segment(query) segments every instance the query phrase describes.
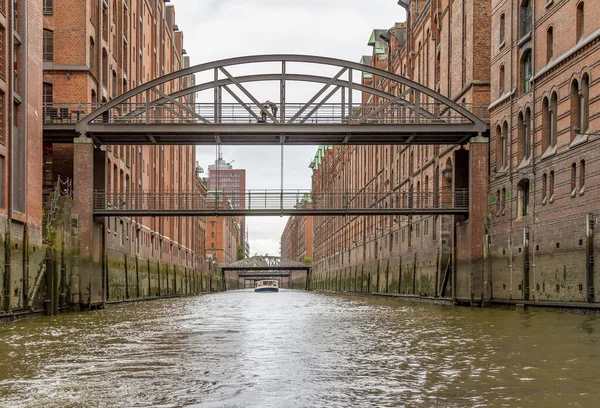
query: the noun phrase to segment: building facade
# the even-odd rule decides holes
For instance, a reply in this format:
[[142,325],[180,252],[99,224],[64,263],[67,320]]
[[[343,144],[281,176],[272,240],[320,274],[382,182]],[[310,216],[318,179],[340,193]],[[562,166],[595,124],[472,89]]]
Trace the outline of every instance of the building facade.
[[15,312],[43,306],[43,300],[37,296],[37,283],[40,272],[39,267],[45,256],[43,249],[42,168],[42,33],[43,11],[41,2],[32,0],[0,0],[0,241],[0,256],[3,260],[0,264],[0,315],[6,312]]
[[[52,122],[85,115],[98,106],[148,81],[189,66],[190,62],[183,47],[183,34],[176,25],[175,8],[165,0],[67,0],[59,2],[44,1],[43,97],[45,105],[44,120]],[[176,278],[184,270],[186,278],[191,271],[204,271],[207,267],[204,253],[197,252],[204,247],[196,228],[202,229],[203,221],[193,217],[171,217],[141,218],[108,217],[94,220],[94,236],[82,237],[81,247],[88,247],[94,264],[103,263],[103,279],[91,278],[93,289],[85,295],[90,303],[131,297],[122,289],[131,282],[126,276],[136,258],[151,261],[159,271],[162,266]],[[144,192],[201,194],[205,190],[197,180],[195,150],[193,146],[101,146],[93,149],[94,175],[76,169],[78,145],[44,145],[44,181],[52,186],[58,178],[88,177],[95,189],[106,191],[109,204],[117,206]],[[168,93],[194,85],[194,77],[190,76],[165,84],[160,91]],[[159,98],[159,94],[139,96],[138,103],[145,103],[146,98]],[[86,223],[92,213],[78,214]],[[193,104],[195,99],[191,95],[185,103]],[[175,286],[172,282],[169,290],[165,294],[172,293]]]
[[492,4],[491,63],[492,93],[490,110],[491,140],[490,173],[490,266],[493,273],[493,298],[538,301],[563,301],[598,302],[600,298],[595,288],[599,278],[598,267],[593,264],[600,254],[593,241],[597,232],[600,173],[600,140],[597,135],[600,131],[600,10],[595,2],[574,0],[565,1],[529,0],[514,2],[494,0]]
[[[209,176],[207,179],[207,183],[209,191],[218,192],[222,192],[228,199],[233,207],[237,209],[242,208],[246,208],[246,169],[234,169],[231,163],[227,163],[222,157],[218,157],[214,164],[208,166]],[[239,237],[235,238],[242,248],[245,257],[249,257],[249,244],[246,238],[246,216],[235,217],[240,226]]]
[[[281,237],[280,244],[281,258],[292,260],[299,262],[312,262],[313,254],[313,216],[294,216],[289,217]],[[302,205],[307,205],[305,200]]]
[[[599,93],[600,11],[585,0],[542,0],[455,2],[443,1],[400,1],[407,11],[407,21],[386,30],[374,30],[369,41],[374,51],[361,62],[410,78],[464,105],[490,124],[489,152],[472,142],[463,148],[455,146],[369,146],[365,147],[321,146],[313,162],[313,190],[347,189],[371,191],[396,190],[418,197],[432,190],[438,194],[460,188],[470,189],[471,211],[467,220],[457,216],[401,217],[357,217],[351,220],[329,217],[315,217],[314,238],[316,276],[321,286],[340,290],[385,291],[411,295],[450,296],[459,302],[535,303],[539,305],[581,305],[598,301],[597,234],[598,212],[596,187],[600,181],[598,161],[600,113]],[[362,84],[389,91],[386,80],[364,73]],[[381,103],[365,93],[363,103]],[[474,148],[481,149],[478,160],[472,161]],[[472,199],[474,192],[481,198],[475,208]],[[475,164],[486,163],[474,172]]]
[[[206,253],[211,262],[215,262],[219,266],[225,266],[239,260],[241,253],[241,226],[239,222],[239,217],[227,216],[212,216],[207,218],[206,233]],[[221,209],[234,208],[234,202],[224,193],[209,192],[207,203],[208,207]]]
[[[468,302],[473,298],[482,299],[484,290],[483,273],[483,228],[486,208],[473,208],[469,217],[441,216],[401,216],[314,217],[314,269],[317,285],[335,289],[435,296],[451,294]],[[491,1],[457,2],[434,0],[400,2],[406,8],[407,22],[394,24],[393,28],[373,31],[368,42],[373,50],[372,55],[364,56],[361,62],[405,77],[424,85],[461,104],[484,118],[489,104],[490,73],[489,58],[490,49],[489,24],[491,13]],[[484,143],[469,143],[463,147],[449,146],[321,146],[311,164],[313,191],[396,191],[433,201],[432,191],[450,192],[464,188],[487,197],[485,179],[470,175],[487,172],[488,145]],[[363,84],[398,96],[404,91],[401,87],[392,90],[388,80],[370,74],[363,74]],[[384,102],[378,98],[364,93],[362,103],[378,105]],[[423,106],[431,101],[424,98],[420,101]],[[482,168],[471,167],[473,162]],[[453,275],[452,270],[463,271]],[[469,279],[474,274],[477,280]]]

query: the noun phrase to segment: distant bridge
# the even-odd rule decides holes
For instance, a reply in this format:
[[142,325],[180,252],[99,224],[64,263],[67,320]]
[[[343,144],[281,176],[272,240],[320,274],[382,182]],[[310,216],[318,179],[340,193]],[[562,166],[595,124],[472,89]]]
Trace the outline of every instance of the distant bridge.
[[310,276],[311,266],[303,263],[272,256],[255,256],[221,267],[224,278],[226,272],[237,272],[238,278],[242,278],[246,280],[259,280],[275,278],[290,278],[293,271],[306,271],[306,280],[305,289],[310,290]]

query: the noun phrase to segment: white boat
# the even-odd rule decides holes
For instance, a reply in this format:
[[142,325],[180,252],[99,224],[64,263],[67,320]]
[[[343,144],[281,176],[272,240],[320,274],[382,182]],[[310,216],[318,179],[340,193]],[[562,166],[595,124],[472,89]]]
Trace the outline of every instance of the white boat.
[[279,290],[278,285],[278,281],[276,280],[263,280],[261,281],[257,281],[255,284],[255,292],[278,292]]

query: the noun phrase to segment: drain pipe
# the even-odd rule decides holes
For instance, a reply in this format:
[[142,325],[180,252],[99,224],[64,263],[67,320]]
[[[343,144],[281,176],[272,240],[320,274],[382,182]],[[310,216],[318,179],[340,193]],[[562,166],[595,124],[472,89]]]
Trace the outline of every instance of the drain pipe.
[[[509,164],[509,179],[511,195],[511,204],[510,202],[511,215],[509,219],[508,250],[509,248],[509,299],[512,299],[514,266],[513,261],[513,239],[512,241],[513,223],[512,216],[514,207],[513,190],[512,157],[512,143],[509,143],[510,153],[511,160]],[[514,77],[512,74],[511,79],[510,108],[510,129],[512,134],[513,116],[513,103],[515,90]],[[511,44],[514,37],[514,25],[511,23]],[[514,61],[513,52],[511,52],[510,65],[512,68],[514,65]],[[514,16],[514,2],[511,2],[511,16]],[[506,199],[506,192],[503,198],[504,202]]]
[[[529,122],[527,125],[529,130],[529,146],[531,157],[534,192],[533,197],[536,197],[537,189],[537,181],[535,162],[535,152],[533,140],[534,130],[535,126],[531,126],[531,123],[534,122],[536,115],[536,89],[535,84],[532,83],[532,95],[533,100]],[[529,292],[532,300],[536,302],[536,251],[534,247],[532,251],[531,276]],[[529,242],[530,247],[532,242],[535,246],[537,218],[536,206],[537,208],[537,200],[533,199],[532,221],[531,236]],[[536,17],[536,3],[535,0],[532,4],[532,27],[536,27],[535,15]],[[532,58],[532,73],[536,73],[536,58]],[[535,36],[536,30],[532,28],[532,37],[531,42],[535,45]],[[532,82],[534,77],[532,75]]]

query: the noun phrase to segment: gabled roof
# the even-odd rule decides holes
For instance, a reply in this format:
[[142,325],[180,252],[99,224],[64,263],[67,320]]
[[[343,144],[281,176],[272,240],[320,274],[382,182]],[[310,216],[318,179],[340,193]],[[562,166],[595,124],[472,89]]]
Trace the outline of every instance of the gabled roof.
[[387,34],[389,30],[385,29],[375,29],[372,33],[368,43],[368,45],[374,47],[375,54],[384,54],[386,49],[386,43],[380,37],[381,34]]
[[[364,65],[371,66],[372,68],[373,64],[373,58],[374,57],[365,55],[361,57],[360,63]],[[367,72],[363,72],[363,78],[372,78],[373,76],[371,73]]]

